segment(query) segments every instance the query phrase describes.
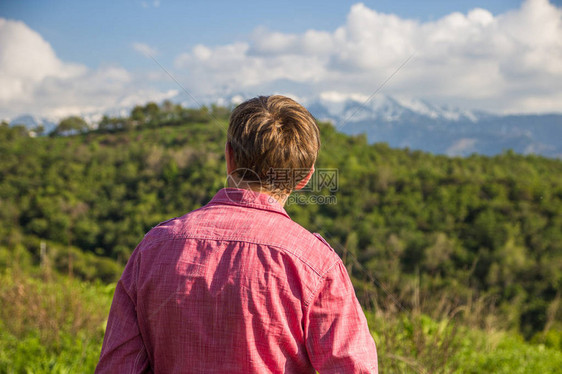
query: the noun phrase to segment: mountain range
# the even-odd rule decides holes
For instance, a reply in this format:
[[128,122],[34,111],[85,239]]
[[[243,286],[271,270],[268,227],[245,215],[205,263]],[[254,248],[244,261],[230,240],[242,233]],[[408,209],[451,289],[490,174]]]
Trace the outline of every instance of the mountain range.
[[522,154],[537,154],[554,158],[562,158],[562,114],[538,114],[500,115],[479,111],[473,111],[433,105],[421,100],[405,100],[381,95],[365,102],[351,99],[343,100],[315,99],[306,106],[317,119],[331,121],[339,131],[352,135],[365,133],[369,142],[387,142],[391,147],[406,148],[453,156],[467,156],[473,153],[488,155],[494,155],[509,149]]
[[[337,95],[323,95],[313,98],[300,100],[318,120],[329,121],[340,131],[349,135],[366,134],[369,143],[386,142],[390,147],[411,149],[452,156],[467,156],[474,153],[493,156],[509,149],[517,153],[526,154],[536,154],[553,158],[562,158],[562,114],[534,114],[502,115],[435,105],[422,100],[397,98],[383,95],[378,95],[366,100],[348,98],[344,99]],[[57,120],[26,115],[11,119],[10,125],[22,124],[31,129],[36,129],[40,124],[44,129],[44,133],[48,133],[56,127]],[[218,98],[214,97],[200,98],[199,102],[204,104],[217,103],[221,105],[235,104],[252,95],[239,93]],[[101,117],[101,113],[90,113],[83,116],[88,123],[95,124]],[[126,115],[130,108],[119,108],[112,111],[111,115]],[[174,102],[182,102],[178,96]],[[183,102],[184,107],[191,104]]]

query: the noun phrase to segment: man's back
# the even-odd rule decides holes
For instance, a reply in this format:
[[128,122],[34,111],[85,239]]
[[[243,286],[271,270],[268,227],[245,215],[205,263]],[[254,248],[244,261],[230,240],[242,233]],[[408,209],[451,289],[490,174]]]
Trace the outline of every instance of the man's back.
[[[376,372],[376,350],[346,271],[340,259],[326,243],[291,220],[281,206],[267,195],[240,189],[222,189],[207,206],[181,217],[162,223],[148,233],[133,254],[116,291],[127,295],[113,303],[98,372],[110,367],[115,372],[128,371],[136,364],[136,370],[149,367],[156,372],[228,373],[271,372]],[[126,355],[135,360],[123,360]],[[115,335],[110,341],[107,335]]]

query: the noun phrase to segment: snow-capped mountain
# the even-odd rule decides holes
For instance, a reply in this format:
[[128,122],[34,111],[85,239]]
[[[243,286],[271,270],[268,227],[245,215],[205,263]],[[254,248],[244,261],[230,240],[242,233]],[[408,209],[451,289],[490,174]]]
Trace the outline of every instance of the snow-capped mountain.
[[57,125],[57,121],[54,119],[42,117],[35,116],[26,114],[15,117],[9,121],[9,126],[23,125],[32,132],[37,133],[40,128],[42,128],[42,133],[46,134],[52,131]]
[[[494,155],[508,149],[524,154],[532,153],[555,158],[562,158],[562,114],[524,115],[499,115],[483,112],[435,105],[422,100],[392,97],[378,94],[372,97],[346,96],[331,91],[314,97],[295,97],[299,102],[303,103],[318,120],[332,122],[339,131],[352,135],[366,133],[369,142],[386,142],[392,147],[417,149],[433,153],[455,156],[465,156],[475,153],[489,155]],[[186,107],[215,104],[226,106],[234,106],[256,94],[238,92],[225,95],[213,95],[197,98],[197,103],[183,95],[178,95],[173,101],[181,104]],[[23,115],[10,120],[10,125],[22,124],[32,130],[42,125],[46,134],[53,130],[58,122],[54,119],[40,118],[29,115]],[[89,113],[82,116],[92,128],[96,128],[102,113]],[[113,116],[127,116],[132,108],[117,108],[106,114]]]
[[320,120],[330,120],[338,127],[342,127],[347,122],[359,122],[367,120],[371,121],[398,122],[414,119],[418,117],[427,118],[436,121],[464,121],[477,122],[480,116],[485,116],[484,113],[448,107],[442,107],[434,105],[422,100],[398,98],[381,95],[366,99],[354,98],[347,98],[342,100],[336,94],[332,95],[323,95],[316,99],[311,101],[307,106],[312,113]]
[[[332,122],[339,131],[352,135],[363,133],[367,135],[369,142],[386,142],[392,147],[416,149],[434,153],[455,156],[467,156],[473,153],[492,155],[511,149],[517,153],[528,154],[532,153],[555,158],[562,158],[562,114],[522,115],[498,115],[487,112],[435,105],[422,100],[392,97],[379,94],[372,97],[345,96],[336,92],[328,92],[312,98],[301,97],[295,98],[304,104],[318,120]],[[235,94],[222,96],[218,103],[223,105],[236,104],[253,96],[240,92]]]
[[369,99],[348,98],[344,100],[335,95],[320,97],[309,102],[306,106],[317,119],[331,121],[338,130],[351,135],[363,133],[367,135],[369,142],[385,142],[393,147],[417,149],[439,154],[446,154],[452,156],[466,156],[474,153],[493,155],[508,149],[524,154],[533,153],[551,157],[562,158],[562,114],[528,115],[495,115],[490,113],[438,106],[419,100],[400,99],[382,95]]
[[[23,125],[34,135],[48,134],[56,128],[61,118],[54,118],[36,116],[28,114],[23,114],[8,120],[9,126]],[[90,127],[92,129],[96,129],[99,122],[102,118],[104,114],[113,117],[124,117],[129,115],[132,108],[116,108],[104,113],[84,113],[80,115]]]

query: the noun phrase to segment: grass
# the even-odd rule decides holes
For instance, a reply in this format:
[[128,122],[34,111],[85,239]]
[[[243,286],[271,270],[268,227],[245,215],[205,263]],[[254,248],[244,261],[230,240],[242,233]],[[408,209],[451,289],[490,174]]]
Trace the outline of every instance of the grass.
[[[99,357],[106,321],[115,285],[105,285],[99,282],[86,282],[59,275],[44,276],[7,269],[0,273],[0,373],[92,373]],[[417,311],[409,312],[386,312],[379,310],[375,312],[366,311],[366,315],[378,349],[380,373],[510,373],[562,373],[562,355],[559,332],[545,334],[544,340],[536,339],[537,343],[527,342],[517,333],[485,328],[472,328],[455,317],[437,318]]]
[[66,277],[58,276],[48,279],[36,278],[17,271],[7,270],[0,275],[0,348],[0,373],[89,373],[93,372],[98,359],[114,287],[96,283],[87,283]]
[[381,312],[375,313],[367,312],[368,322],[377,345],[379,360],[379,369],[381,373],[453,373],[458,374],[473,373],[524,374],[547,373],[551,374],[562,373],[562,351],[559,346],[551,346],[541,343],[534,344],[527,342],[516,332],[489,329],[473,328],[456,320],[444,318],[438,321],[424,314],[412,313],[404,313],[397,315]]

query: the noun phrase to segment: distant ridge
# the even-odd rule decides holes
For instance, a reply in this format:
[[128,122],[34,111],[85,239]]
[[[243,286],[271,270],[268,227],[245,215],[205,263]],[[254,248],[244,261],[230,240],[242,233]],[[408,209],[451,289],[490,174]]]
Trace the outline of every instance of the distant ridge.
[[310,102],[307,107],[318,120],[330,120],[342,132],[353,135],[365,133],[369,142],[386,142],[392,147],[416,149],[438,154],[445,154],[451,156],[467,156],[473,153],[488,155],[498,154],[508,149],[521,154],[536,154],[554,158],[562,158],[562,114],[522,115],[496,115],[491,113],[436,106],[420,100],[405,101],[387,96],[380,96],[366,103],[351,99],[340,101],[317,99]]
[[[509,149],[520,154],[535,154],[553,158],[562,158],[562,114],[542,114],[500,115],[483,112],[435,105],[422,100],[397,98],[383,95],[378,95],[368,101],[358,98],[345,98],[337,94],[324,94],[316,97],[299,99],[318,120],[329,121],[341,132],[352,135],[366,134],[369,142],[385,142],[396,148],[406,148],[451,156],[467,156],[474,153],[492,156]],[[24,114],[10,120],[10,125],[24,124],[29,130],[34,130],[43,125],[45,135],[56,127],[57,120]],[[239,92],[233,94],[198,98],[198,103],[205,105],[215,104],[226,106],[233,106],[255,95]],[[94,128],[103,115],[100,113],[89,113],[82,116]],[[116,108],[107,114],[114,116],[126,116],[132,108]],[[180,103],[186,107],[195,107],[194,103],[179,95],[171,101]]]
[[28,129],[32,131],[36,132],[40,126],[43,127],[43,133],[48,133],[52,131],[57,125],[56,120],[52,119],[44,118],[27,114],[23,114],[16,117],[10,120],[9,123],[10,126],[23,125]]
[[[355,98],[342,98],[337,94],[319,96],[311,99],[304,98],[300,99],[318,120],[329,121],[341,132],[352,135],[366,134],[370,143],[385,142],[396,148],[407,148],[451,156],[468,156],[474,153],[492,156],[510,149],[519,154],[535,154],[553,158],[562,158],[562,114],[541,114],[499,115],[486,112],[435,105],[422,100],[397,98],[384,95],[377,95],[370,100]],[[238,93],[220,98],[221,103],[235,103],[252,96]]]

